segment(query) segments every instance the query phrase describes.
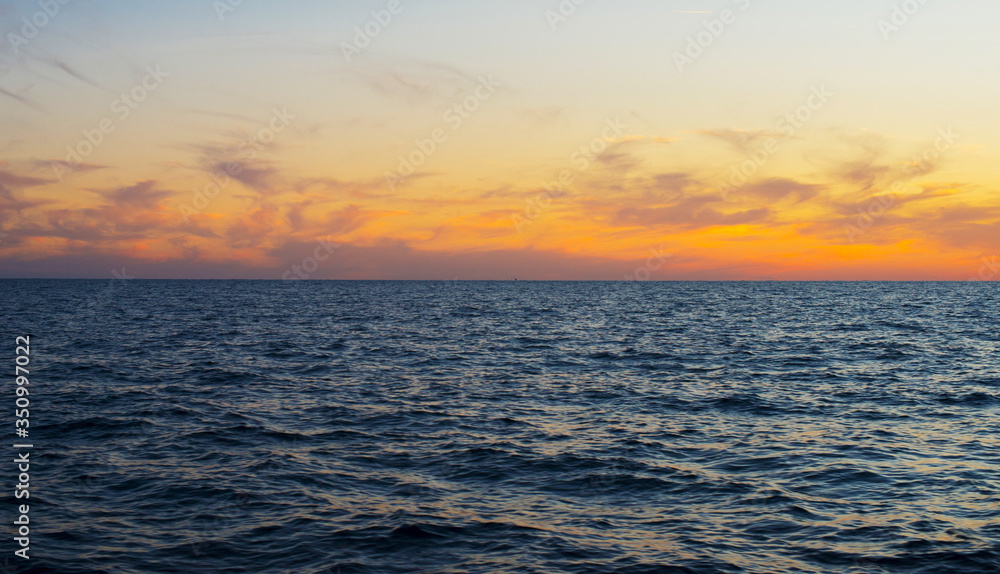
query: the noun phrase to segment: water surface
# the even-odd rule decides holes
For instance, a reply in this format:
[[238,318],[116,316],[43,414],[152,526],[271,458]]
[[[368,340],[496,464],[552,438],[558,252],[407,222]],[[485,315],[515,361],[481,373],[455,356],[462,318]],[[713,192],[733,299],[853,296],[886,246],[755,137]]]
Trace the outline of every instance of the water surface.
[[0,281],[9,356],[15,335],[32,334],[33,573],[292,572],[313,573],[1000,572],[1000,292],[995,283],[691,283],[31,281]]

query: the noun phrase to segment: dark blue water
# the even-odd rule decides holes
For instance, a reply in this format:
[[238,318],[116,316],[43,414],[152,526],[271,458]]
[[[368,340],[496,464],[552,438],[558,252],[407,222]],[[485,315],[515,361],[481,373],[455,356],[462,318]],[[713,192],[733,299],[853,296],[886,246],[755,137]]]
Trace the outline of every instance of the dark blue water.
[[[1,281],[5,356],[13,357],[15,335],[32,335],[32,569],[13,559],[9,535],[4,566],[11,572],[427,573],[878,572],[1000,572],[1000,290],[995,283],[635,283]],[[5,516],[14,517],[13,465],[7,466]]]

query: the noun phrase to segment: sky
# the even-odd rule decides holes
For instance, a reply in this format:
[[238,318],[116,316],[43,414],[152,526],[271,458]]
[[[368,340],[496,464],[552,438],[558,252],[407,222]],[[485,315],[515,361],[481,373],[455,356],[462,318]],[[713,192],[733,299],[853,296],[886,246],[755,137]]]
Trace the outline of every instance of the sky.
[[1000,277],[1000,117],[995,108],[1000,86],[1000,4],[978,0],[843,0],[835,3],[794,0],[386,0],[372,1],[180,0],[174,1],[0,0],[0,277],[350,279],[696,280],[989,280]]

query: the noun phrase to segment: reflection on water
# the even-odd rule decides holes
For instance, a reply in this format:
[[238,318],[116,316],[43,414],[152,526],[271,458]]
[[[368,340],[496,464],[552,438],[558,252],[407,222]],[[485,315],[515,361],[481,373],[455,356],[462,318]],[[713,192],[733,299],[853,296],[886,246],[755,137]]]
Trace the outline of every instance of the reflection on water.
[[484,572],[992,572],[1000,565],[998,291],[993,283],[746,283],[180,282],[130,281],[104,305],[83,317],[80,305],[105,286],[97,281],[5,281],[4,313],[13,334],[31,333],[39,384],[32,397],[39,484],[31,521],[39,539],[32,572]]

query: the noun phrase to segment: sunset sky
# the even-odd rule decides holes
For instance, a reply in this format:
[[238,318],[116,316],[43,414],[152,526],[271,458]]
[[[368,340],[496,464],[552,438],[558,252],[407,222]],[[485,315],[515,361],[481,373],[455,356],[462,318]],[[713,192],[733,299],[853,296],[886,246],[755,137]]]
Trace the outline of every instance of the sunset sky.
[[1000,3],[978,1],[608,0],[418,0],[350,2],[239,0],[124,1],[0,2],[0,269],[2,277],[349,279],[967,279],[1000,277],[994,262],[1000,253],[1000,33]]

